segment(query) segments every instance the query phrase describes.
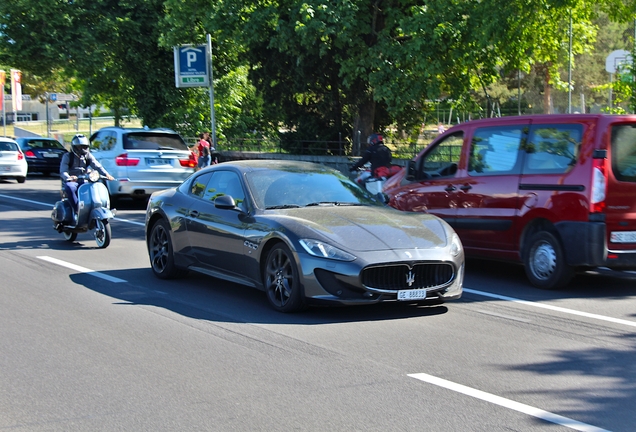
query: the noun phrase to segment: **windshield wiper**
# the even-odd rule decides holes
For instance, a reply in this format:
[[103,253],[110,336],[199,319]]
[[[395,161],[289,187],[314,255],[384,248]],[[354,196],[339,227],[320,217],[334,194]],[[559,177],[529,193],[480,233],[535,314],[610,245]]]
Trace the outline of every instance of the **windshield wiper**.
[[315,206],[326,205],[345,206],[354,206],[361,205],[360,203],[350,202],[327,201],[326,201],[321,201],[323,202],[313,202],[305,205],[308,206]]
[[300,206],[296,204],[287,204],[283,205],[273,206],[266,207],[267,210],[272,209],[283,209],[296,208],[300,208]]

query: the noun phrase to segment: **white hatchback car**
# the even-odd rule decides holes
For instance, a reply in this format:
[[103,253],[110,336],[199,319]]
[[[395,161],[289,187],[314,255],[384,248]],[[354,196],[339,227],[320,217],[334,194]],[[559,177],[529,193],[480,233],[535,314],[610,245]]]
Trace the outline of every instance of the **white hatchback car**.
[[25,157],[17,142],[10,138],[0,137],[0,178],[14,178],[19,183],[24,183],[27,175],[28,165]]
[[91,153],[116,180],[106,182],[112,200],[123,197],[129,197],[147,199],[153,192],[179,185],[194,172],[197,165],[196,157],[179,134],[172,130],[160,128],[158,129],[107,127],[99,130],[91,136]]

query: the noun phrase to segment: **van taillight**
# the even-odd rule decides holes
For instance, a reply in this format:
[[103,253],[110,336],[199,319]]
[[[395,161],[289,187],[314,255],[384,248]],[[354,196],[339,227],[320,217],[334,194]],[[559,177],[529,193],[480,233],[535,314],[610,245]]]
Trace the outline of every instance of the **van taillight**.
[[124,154],[121,154],[115,158],[115,162],[117,166],[135,166],[139,163],[140,159],[138,158],[129,158],[128,154],[126,153],[122,153]]
[[197,159],[194,153],[190,151],[190,155],[188,159],[179,159],[180,164],[182,167],[186,167],[193,168],[197,166]]
[[603,212],[605,208],[605,204],[607,183],[607,176],[606,159],[596,158],[592,160],[593,162],[590,210],[590,212],[595,213]]

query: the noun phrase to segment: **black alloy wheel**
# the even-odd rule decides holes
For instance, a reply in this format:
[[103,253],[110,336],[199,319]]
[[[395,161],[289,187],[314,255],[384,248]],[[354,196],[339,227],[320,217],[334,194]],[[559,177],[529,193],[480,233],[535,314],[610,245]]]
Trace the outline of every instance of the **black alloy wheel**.
[[147,246],[152,270],[155,275],[162,279],[170,279],[180,277],[186,274],[187,271],[176,267],[174,261],[173,247],[170,239],[168,224],[163,220],[158,220],[152,227],[150,237],[149,235]]
[[277,311],[286,313],[295,312],[302,310],[306,307],[299,276],[298,268],[290,249],[284,244],[280,243],[273,247],[267,256],[265,268],[264,267],[263,280],[265,289],[269,303]]

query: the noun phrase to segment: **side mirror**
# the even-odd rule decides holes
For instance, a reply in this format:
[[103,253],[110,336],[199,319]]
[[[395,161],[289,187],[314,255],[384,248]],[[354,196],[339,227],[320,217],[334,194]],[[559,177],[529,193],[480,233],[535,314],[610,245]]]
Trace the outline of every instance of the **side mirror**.
[[236,208],[236,204],[232,196],[228,195],[224,195],[220,196],[214,200],[214,204],[216,208],[230,210]]
[[407,169],[406,180],[412,181],[416,179],[416,161],[412,160],[408,162]]

